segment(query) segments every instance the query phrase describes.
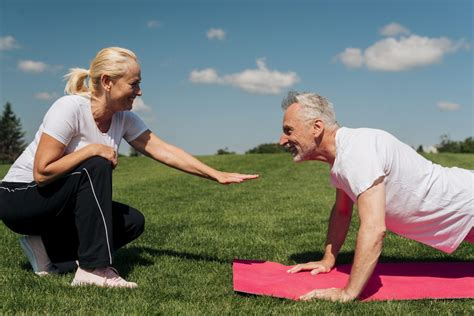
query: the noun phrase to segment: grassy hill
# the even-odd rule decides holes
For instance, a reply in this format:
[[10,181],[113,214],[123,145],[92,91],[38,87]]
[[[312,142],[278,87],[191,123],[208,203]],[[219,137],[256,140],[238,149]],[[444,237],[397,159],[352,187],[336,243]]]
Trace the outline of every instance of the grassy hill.
[[[327,165],[316,162],[293,164],[288,154],[254,154],[199,157],[208,164],[222,170],[246,173],[259,173],[262,178],[237,185],[223,186],[216,183],[182,173],[142,157],[121,159],[114,173],[114,199],[140,209],[146,216],[146,231],[138,240],[116,253],[116,266],[124,277],[139,284],[138,290],[110,290],[92,287],[74,288],[69,287],[73,274],[40,278],[33,274],[18,244],[19,236],[9,231],[4,225],[0,225],[0,313],[97,314],[344,314],[473,314],[474,300],[435,300],[356,303],[343,304],[317,301],[311,302],[296,302],[266,297],[245,296],[232,292],[232,263],[233,258],[272,260],[288,265],[317,259],[321,256],[329,213],[334,197],[334,190],[329,186]],[[463,245],[451,256],[417,243],[388,233],[380,262],[429,261],[474,261],[474,245]],[[455,165],[474,170],[474,154],[438,154],[427,157],[446,166]],[[358,218],[354,216],[352,227],[338,263],[351,263]],[[6,173],[8,166],[0,164],[0,179]]]

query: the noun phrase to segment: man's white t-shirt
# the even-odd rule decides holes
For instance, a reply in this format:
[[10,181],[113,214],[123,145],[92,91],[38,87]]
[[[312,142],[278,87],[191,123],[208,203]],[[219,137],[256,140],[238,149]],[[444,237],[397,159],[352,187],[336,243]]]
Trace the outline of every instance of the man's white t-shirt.
[[78,150],[89,144],[101,144],[109,146],[113,148],[118,152],[122,137],[128,142],[132,141],[147,130],[147,126],[135,113],[127,111],[118,112],[113,115],[111,124],[109,129],[106,133],[102,133],[98,128],[91,112],[91,103],[89,98],[76,95],[69,95],[60,98],[53,104],[46,114],[40,127],[33,140],[11,167],[7,174],[2,181],[9,182],[19,182],[28,183],[33,181],[33,165],[35,155],[41,135],[45,133],[54,138],[66,146],[65,150],[65,154],[69,154]]
[[371,187],[377,179],[383,177],[386,195],[385,221],[387,229],[395,233],[431,246],[445,252],[450,253],[454,251],[464,239],[474,225],[474,171],[454,167],[448,168],[435,164],[421,156],[417,152],[388,133],[380,130],[364,128],[354,129],[342,127],[336,133],[336,158],[330,173],[332,185],[342,190],[356,203],[359,195]]

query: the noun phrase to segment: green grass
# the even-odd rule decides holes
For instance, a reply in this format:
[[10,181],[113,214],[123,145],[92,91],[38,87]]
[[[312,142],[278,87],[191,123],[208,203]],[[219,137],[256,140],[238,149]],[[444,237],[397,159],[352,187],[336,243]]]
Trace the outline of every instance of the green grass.
[[[474,314],[474,300],[433,300],[378,302],[355,302],[344,304],[318,301],[298,302],[267,297],[241,295],[233,292],[231,263],[234,258],[271,260],[290,265],[320,258],[330,211],[335,191],[329,186],[327,165],[315,161],[295,165],[287,154],[268,155],[235,155],[200,157],[206,163],[223,170],[261,174],[261,179],[237,185],[223,186],[167,168],[146,158],[121,158],[118,168],[114,172],[114,199],[138,208],[146,215],[146,231],[140,238],[116,253],[116,266],[125,278],[135,281],[141,286],[136,290],[114,290],[91,287],[71,289],[72,274],[42,278],[36,277],[32,272],[18,244],[18,236],[0,224],[0,313],[95,314],[331,314]],[[423,245],[388,233],[380,262],[441,261],[474,261],[474,245],[463,244],[453,255],[447,255]],[[474,155],[460,155],[440,154],[427,156],[440,164],[474,169]],[[339,263],[351,263],[357,223],[353,223],[349,236],[339,258]],[[6,173],[8,166],[0,164],[0,178]]]

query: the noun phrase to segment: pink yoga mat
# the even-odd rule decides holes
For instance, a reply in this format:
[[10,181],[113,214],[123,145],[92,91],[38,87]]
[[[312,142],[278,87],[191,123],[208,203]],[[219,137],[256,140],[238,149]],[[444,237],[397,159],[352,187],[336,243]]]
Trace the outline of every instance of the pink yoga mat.
[[[378,300],[400,300],[435,299],[474,298],[474,262],[438,262],[436,263],[379,263],[360,298],[365,301]],[[264,295],[298,300],[300,296],[314,289],[337,287],[344,287],[347,282],[350,271],[351,265],[347,264],[338,266],[329,273],[312,276],[309,271],[292,274],[285,272],[292,266],[285,266],[274,262],[246,260],[233,260],[233,279],[234,291],[259,295]]]

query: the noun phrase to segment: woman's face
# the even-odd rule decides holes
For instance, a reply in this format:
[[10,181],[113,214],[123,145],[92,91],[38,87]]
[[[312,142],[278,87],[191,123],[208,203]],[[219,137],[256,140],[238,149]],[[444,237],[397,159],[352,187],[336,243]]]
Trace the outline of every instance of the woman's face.
[[141,78],[141,72],[140,65],[134,61],[130,61],[128,65],[128,70],[125,75],[111,82],[110,90],[109,99],[112,108],[116,111],[126,111],[131,110],[135,98],[142,95],[140,86]]

